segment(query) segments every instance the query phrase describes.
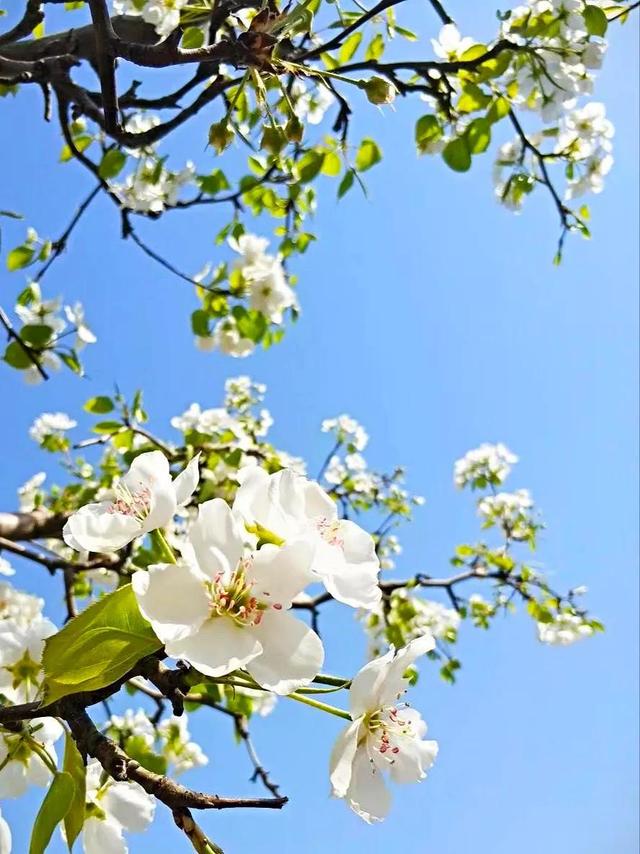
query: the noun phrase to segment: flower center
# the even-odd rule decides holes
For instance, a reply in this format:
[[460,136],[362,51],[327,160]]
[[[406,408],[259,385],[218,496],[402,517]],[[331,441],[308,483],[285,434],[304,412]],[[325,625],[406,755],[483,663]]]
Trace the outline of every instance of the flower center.
[[393,762],[396,755],[400,753],[402,738],[415,738],[411,720],[402,717],[402,707],[393,706],[378,710],[366,718],[365,723],[373,742],[373,749],[386,758],[389,762]]
[[12,676],[12,687],[15,689],[24,683],[31,685],[38,686],[41,673],[41,664],[32,659],[28,650],[26,650],[21,658],[14,664],[5,668]]
[[114,488],[115,494],[115,498],[108,509],[108,512],[114,514],[116,513],[132,517],[141,522],[147,518],[150,512],[151,502],[151,492],[149,488],[141,482],[139,488],[135,491],[131,491],[124,483],[120,482]]
[[[247,578],[247,572],[251,564],[251,557],[242,559],[232,574],[229,581],[225,581],[221,572],[216,575],[210,586],[210,614],[212,618],[224,616],[230,618],[240,627],[257,626],[261,623],[264,612],[270,608],[277,610],[282,610],[282,604],[267,602],[257,598],[253,593],[253,580]],[[261,595],[268,598],[270,594],[265,591]]]
[[341,521],[337,519],[335,520],[330,520],[325,517],[321,517],[316,522],[317,529],[322,539],[330,545],[335,546],[344,547],[344,540],[340,535]]

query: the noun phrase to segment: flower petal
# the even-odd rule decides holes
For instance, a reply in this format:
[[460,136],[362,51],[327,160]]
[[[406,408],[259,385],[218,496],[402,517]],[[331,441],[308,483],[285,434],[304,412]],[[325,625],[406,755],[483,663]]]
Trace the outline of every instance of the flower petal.
[[317,517],[323,517],[330,520],[337,518],[337,505],[323,489],[315,482],[307,481],[305,485],[304,494],[304,509],[305,515],[312,518]]
[[371,661],[363,667],[353,679],[349,692],[350,711],[353,718],[357,718],[369,712],[378,710],[381,706],[379,699],[380,686],[385,678],[388,670],[393,660],[394,652],[392,648],[388,653]]
[[171,657],[185,660],[202,673],[214,677],[221,676],[243,667],[262,652],[262,645],[251,630],[237,626],[230,618],[218,617],[206,621],[193,635],[166,643],[166,651]]
[[263,648],[262,654],[250,662],[247,667],[251,675],[261,686],[281,695],[285,695],[310,682],[320,670],[324,659],[324,650],[320,638],[304,623],[287,612],[273,610],[265,612],[261,624],[251,629]]
[[134,494],[144,487],[150,491],[150,512],[142,524],[143,530],[147,532],[160,528],[166,527],[174,516],[176,509],[176,497],[170,473],[168,460],[161,451],[153,451],[140,454],[133,461],[129,470],[122,480],[124,486]]
[[132,587],[142,614],[152,625],[155,632],[163,643],[191,634],[205,621],[209,613],[209,598],[204,585],[204,579],[197,570],[182,562],[177,564],[164,564],[152,565],[146,570],[137,570],[132,577]]
[[100,552],[118,550],[122,548],[143,532],[140,524],[134,517],[118,513],[111,512],[111,502],[105,502],[86,505],[70,516],[63,529],[63,538],[66,544],[78,551]]
[[314,578],[310,571],[313,549],[308,541],[300,540],[280,547],[265,545],[252,555],[251,565],[247,571],[247,578],[253,577],[254,581],[253,595],[273,605],[278,604],[285,610],[290,607],[292,599],[302,591]]
[[431,633],[428,632],[412,641],[404,647],[396,651],[395,657],[388,667],[385,679],[381,685],[378,698],[380,707],[391,705],[406,690],[407,684],[404,674],[412,665],[417,658],[432,650],[435,646],[435,641]]
[[352,810],[368,823],[383,820],[389,812],[391,804],[391,795],[386,786],[382,775],[376,767],[371,764],[366,750],[357,750],[353,765],[351,782],[346,797]]
[[197,453],[191,460],[181,473],[173,480],[173,484],[177,506],[180,507],[184,506],[188,501],[197,487],[199,480],[199,467],[200,453]]
[[85,820],[82,830],[83,851],[87,854],[127,854],[128,848],[123,838],[122,827],[116,820],[109,817],[103,820],[95,817],[90,817]]
[[224,500],[218,498],[202,503],[198,509],[198,517],[190,532],[190,541],[194,550],[201,571],[211,578],[221,571],[226,577],[236,566],[242,556],[244,549],[243,531],[239,519]]
[[142,832],[147,829],[153,818],[155,807],[155,798],[144,791],[140,785],[130,782],[116,782],[109,785],[101,801],[107,813],[111,815],[127,830],[135,832]]
[[330,759],[330,779],[333,796],[341,798],[345,796],[350,784],[352,775],[352,767],[357,748],[361,725],[361,718],[344,728],[334,744]]

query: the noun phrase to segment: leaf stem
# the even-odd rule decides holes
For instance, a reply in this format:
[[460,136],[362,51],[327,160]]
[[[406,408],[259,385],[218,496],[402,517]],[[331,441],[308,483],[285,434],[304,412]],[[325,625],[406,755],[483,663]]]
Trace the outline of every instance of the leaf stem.
[[167,563],[176,564],[176,558],[164,535],[160,529],[156,529],[150,533],[151,542],[155,548],[160,554],[161,558]]
[[348,712],[302,695],[296,693],[288,694],[288,698],[295,700],[304,704],[349,721],[353,720]]

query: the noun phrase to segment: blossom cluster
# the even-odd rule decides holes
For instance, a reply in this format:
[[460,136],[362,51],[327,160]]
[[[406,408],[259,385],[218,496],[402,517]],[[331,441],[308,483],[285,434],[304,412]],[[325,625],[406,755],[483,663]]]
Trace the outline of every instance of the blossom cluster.
[[518,462],[518,457],[509,450],[504,444],[500,443],[493,445],[486,443],[468,452],[454,464],[454,482],[459,489],[469,486],[473,489],[479,489],[484,488],[488,485],[498,485],[502,484],[510,472],[513,465]]
[[116,15],[141,15],[144,21],[153,25],[158,35],[164,38],[174,31],[180,25],[180,10],[187,5],[188,0],[113,0],[113,10]]

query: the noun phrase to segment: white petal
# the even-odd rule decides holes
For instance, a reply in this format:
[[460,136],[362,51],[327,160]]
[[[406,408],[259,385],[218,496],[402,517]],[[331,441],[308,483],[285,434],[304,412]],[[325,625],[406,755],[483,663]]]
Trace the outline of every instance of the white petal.
[[8,824],[0,813],[0,854],[11,854],[12,844],[12,838],[10,829]]
[[[27,785],[47,786],[51,778],[51,772],[40,757],[33,752],[29,759],[26,769],[26,777]],[[47,746],[48,751],[55,763],[55,753],[51,747]]]
[[379,604],[381,597],[381,592],[378,586],[379,561],[375,552],[375,545],[372,536],[350,520],[342,520],[337,535],[337,542],[333,544],[319,538],[312,569],[321,577],[326,588],[337,600],[354,607],[360,607],[371,610]]
[[296,542],[288,543],[281,547],[266,545],[252,555],[252,561],[246,576],[254,579],[253,595],[270,604],[280,604],[284,610],[290,607],[292,599],[314,580],[310,567],[313,554],[313,546],[307,541],[300,540]]
[[85,820],[82,830],[83,851],[87,854],[128,854],[128,848],[123,838],[121,825],[114,819],[109,818],[102,820],[91,816]]
[[261,686],[281,695],[289,694],[302,685],[308,684],[320,671],[324,658],[324,652],[321,640],[307,625],[287,612],[273,610],[265,612],[261,624],[251,630],[260,641],[263,648],[262,654],[250,662],[247,667],[251,675]]
[[146,570],[137,570],[132,577],[132,587],[142,614],[152,625],[155,632],[163,643],[191,634],[202,624],[209,614],[209,599],[204,584],[204,579],[197,570],[182,562],[177,564],[164,564],[152,565]]
[[80,551],[100,552],[117,550],[122,548],[143,532],[140,524],[134,517],[118,513],[110,512],[111,502],[105,502],[86,505],[70,516],[63,529],[63,538],[70,547]]
[[416,659],[430,651],[435,647],[435,641],[431,633],[427,632],[420,637],[413,640],[407,645],[397,651],[393,660],[388,667],[384,681],[381,683],[378,697],[380,708],[393,704],[400,694],[406,690],[407,684],[403,677],[407,669],[411,667]]
[[418,782],[426,777],[426,773],[432,766],[438,754],[438,742],[431,740],[408,739],[395,757],[394,763],[390,767],[390,774],[393,781],[399,784]]
[[143,531],[147,532],[160,528],[166,527],[174,516],[176,509],[176,500],[174,488],[171,479],[168,460],[161,451],[153,451],[140,454],[134,459],[128,472],[123,478],[123,483],[133,494],[145,487],[149,489],[151,496],[149,514],[142,524]]
[[196,633],[189,637],[167,643],[166,650],[170,657],[184,659],[202,673],[211,676],[221,676],[243,667],[262,652],[262,646],[250,629],[238,627],[230,618],[218,617],[206,621]]
[[305,514],[310,518],[323,517],[332,520],[337,518],[337,507],[335,501],[315,482],[310,481],[305,484],[304,495],[305,502],[304,507]]
[[361,749],[356,752],[351,782],[346,797],[352,810],[368,823],[384,819],[388,813],[391,805],[391,796],[385,784],[381,773],[369,760],[366,750]]
[[125,829],[134,832],[142,832],[147,829],[153,818],[155,807],[155,798],[147,793],[137,783],[123,782],[116,782],[110,784],[101,800],[101,804],[107,813],[112,815]]
[[345,796],[350,784],[352,773],[352,767],[360,734],[361,718],[346,726],[338,737],[333,747],[330,759],[330,779],[333,795],[341,798]]
[[393,660],[394,650],[392,649],[383,656],[373,660],[364,666],[353,679],[349,692],[350,711],[354,719],[370,711],[375,711],[382,707],[379,701],[379,689]]
[[173,484],[175,492],[176,502],[179,507],[184,506],[191,497],[197,486],[199,479],[199,465],[200,453],[197,453],[192,459],[181,473],[174,479]]
[[218,498],[202,503],[198,509],[198,517],[190,532],[190,538],[200,569],[211,579],[220,571],[226,576],[234,569],[242,556],[244,548],[243,531],[239,520],[224,500]]
[[14,760],[7,763],[0,774],[0,799],[13,798],[21,797],[28,788],[27,769],[23,763]]

